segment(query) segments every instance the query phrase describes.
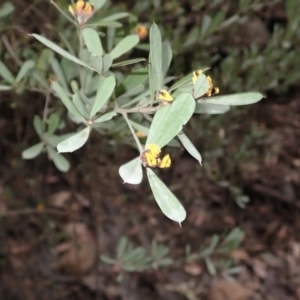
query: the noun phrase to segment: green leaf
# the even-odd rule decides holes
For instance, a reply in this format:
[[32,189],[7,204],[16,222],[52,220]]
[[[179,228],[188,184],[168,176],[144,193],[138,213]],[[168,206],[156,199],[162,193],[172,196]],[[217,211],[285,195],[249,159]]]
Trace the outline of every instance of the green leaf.
[[49,118],[48,121],[48,128],[47,133],[49,134],[53,134],[58,127],[60,122],[60,118],[59,118],[58,114],[54,113],[52,113]]
[[0,91],[8,91],[12,89],[12,86],[0,85]]
[[170,66],[172,59],[172,50],[169,43],[167,42],[163,42],[162,45],[162,76],[165,77]]
[[50,157],[55,165],[57,169],[63,172],[67,172],[70,168],[70,165],[68,160],[62,155],[56,152],[52,147],[48,146],[47,145],[47,150]]
[[115,77],[113,76],[108,76],[110,77],[106,77],[101,83],[99,88],[98,88],[94,104],[93,105],[90,115],[92,117],[99,111],[108,100],[111,96],[114,90],[116,83]]
[[203,19],[202,17],[201,31],[201,35],[204,36],[205,36],[208,31],[209,28],[212,21],[211,17],[208,15],[204,15]]
[[91,58],[91,67],[100,75],[102,74],[103,70],[103,57],[93,56]]
[[15,82],[17,83],[21,81],[35,65],[35,62],[31,60],[26,60],[28,61],[25,61],[21,67],[21,68],[18,74],[17,75]]
[[128,243],[128,241],[126,237],[122,237],[119,242],[118,245],[117,257],[119,258],[123,258],[122,257],[125,253],[126,248]]
[[161,89],[162,85],[163,74],[162,69],[162,42],[161,35],[160,31],[158,27],[154,22],[150,29],[150,37],[149,35],[150,41],[150,67],[153,72],[153,76],[155,80],[155,90],[157,91]]
[[180,223],[186,218],[186,214],[185,210],[179,201],[169,189],[156,175],[150,168],[147,168],[147,174],[150,186],[153,193],[155,199],[161,210],[166,216],[172,220]]
[[66,58],[74,62],[79,65],[89,68],[90,68],[87,64],[71,54],[54,43],[46,38],[37,34],[30,34],[46,46]]
[[10,71],[2,61],[0,61],[0,76],[8,83],[12,85],[13,85],[15,80],[13,75]]
[[195,158],[200,164],[200,166],[202,162],[202,158],[200,154],[194,145],[185,134],[181,131],[178,135],[178,137],[180,140],[185,149],[189,152],[189,154]]
[[90,126],[87,127],[78,133],[75,134],[69,138],[65,140],[57,145],[57,149],[59,153],[69,152],[73,152],[80,148],[87,142],[90,132]]
[[121,56],[133,48],[138,44],[139,40],[139,36],[137,35],[131,35],[127,36],[119,42],[116,46],[110,53],[110,55],[113,59],[113,60]]
[[111,56],[109,55],[104,55],[102,56],[103,62],[103,72],[109,69],[112,65],[113,60]]
[[221,114],[226,112],[230,110],[230,106],[228,105],[220,105],[208,103],[201,102],[197,102],[199,103],[196,103],[195,113],[204,114]]
[[102,19],[102,21],[114,21],[119,19],[124,18],[129,16],[129,13],[125,12],[119,12],[121,13],[116,13],[107,17]]
[[89,113],[83,100],[82,100],[80,95],[78,91],[76,91],[72,98],[73,102],[75,106],[79,112],[86,120],[89,119]]
[[92,0],[88,1],[93,5],[95,11],[99,10],[106,2],[106,0]]
[[209,84],[205,74],[200,74],[197,79],[194,88],[194,98],[196,99],[202,96],[206,93],[209,88]]
[[44,147],[44,145],[41,141],[40,143],[34,145],[29,148],[28,148],[22,152],[22,158],[25,159],[30,159],[34,158],[39,155],[42,151]]
[[82,33],[85,44],[89,52],[94,56],[102,56],[103,54],[103,50],[102,46],[101,41],[98,34],[94,29],[86,27],[87,28],[84,28]]
[[54,59],[51,59],[51,67],[56,76],[57,79],[60,84],[62,85],[63,89],[69,93],[69,88],[64,74],[60,64],[56,58],[52,58]]
[[7,2],[4,3],[0,9],[0,18],[3,18],[11,14],[14,10],[15,9],[13,4],[12,3],[7,1]]
[[70,113],[77,117],[78,119],[83,120],[85,120],[84,119],[73,103],[69,98],[65,92],[62,88],[57,82],[53,82],[51,86],[55,91],[63,103]]
[[143,83],[147,80],[148,76],[148,70],[145,68],[141,68],[133,70],[126,78],[125,78],[121,84],[123,88],[124,88],[126,92],[131,90]]
[[187,93],[183,93],[176,98],[171,105],[162,107],[157,111],[153,119],[150,129],[146,144],[157,144],[161,148],[167,144],[181,131],[184,124],[186,124],[192,115],[195,109],[195,101],[191,95]]
[[122,27],[122,24],[118,22],[112,21],[108,21],[98,20],[100,21],[91,22],[93,23],[88,23],[88,26],[95,27],[110,27],[115,28]]
[[93,121],[94,123],[98,123],[105,122],[112,119],[113,117],[117,115],[117,113],[113,111],[111,112],[109,112],[101,116]]
[[45,131],[45,125],[39,116],[35,115],[33,121],[33,125],[37,134],[38,134],[41,140],[43,139],[44,129]]
[[139,131],[140,131],[147,136],[148,136],[149,132],[149,128],[146,127],[131,120],[129,120],[129,121],[133,127],[134,128]]
[[143,177],[142,162],[140,158],[141,157],[138,157],[136,158],[121,166],[120,166],[119,170],[119,174],[125,183],[136,185],[141,183]]
[[217,96],[206,98],[203,101],[207,103],[217,104],[224,105],[246,105],[255,103],[259,101],[264,97],[261,93],[257,92],[245,92],[247,93],[234,94],[222,96]]
[[112,64],[112,67],[118,67],[134,64],[145,61],[147,60],[144,58],[138,58],[134,59],[126,60],[124,61]]

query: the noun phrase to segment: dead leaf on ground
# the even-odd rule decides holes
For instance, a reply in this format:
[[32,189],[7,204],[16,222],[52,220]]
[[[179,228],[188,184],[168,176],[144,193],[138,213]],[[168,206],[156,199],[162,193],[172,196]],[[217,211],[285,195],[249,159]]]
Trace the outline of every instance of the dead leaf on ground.
[[213,281],[211,286],[208,299],[211,300],[248,300],[250,295],[250,292],[245,288],[237,282],[228,281],[223,279]]
[[198,276],[198,275],[202,274],[203,270],[202,266],[196,263],[190,263],[185,265],[184,266],[184,271],[189,274],[194,276]]
[[60,207],[65,207],[68,201],[70,200],[71,196],[71,192],[69,191],[61,191],[59,192],[54,194],[50,197],[49,202],[50,205],[55,207],[62,208]]
[[70,240],[67,241],[60,244],[55,248],[55,252],[57,255],[57,261],[55,265],[55,268],[69,274],[83,274],[90,270],[93,265],[95,261],[96,255],[96,245],[95,240],[92,234],[85,223],[69,223],[64,227],[64,231],[70,236]]

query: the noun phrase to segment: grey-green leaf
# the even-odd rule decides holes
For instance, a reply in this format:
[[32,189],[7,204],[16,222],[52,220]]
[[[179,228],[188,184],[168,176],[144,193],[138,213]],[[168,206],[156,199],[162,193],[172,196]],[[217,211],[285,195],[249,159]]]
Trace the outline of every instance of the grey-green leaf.
[[20,82],[28,73],[35,65],[34,61],[30,60],[28,60],[24,62],[20,69],[19,73],[18,73],[15,82],[16,80],[16,83]]
[[206,98],[205,98],[204,102],[208,103],[226,105],[237,105],[235,106],[242,105],[246,105],[255,103],[259,101],[264,97],[261,93],[257,92],[247,92],[245,93],[233,94],[222,96],[217,96]]
[[34,158],[39,155],[42,151],[44,147],[44,145],[41,141],[40,143],[34,145],[28,148],[22,152],[22,158],[25,159],[30,159]]
[[119,174],[125,183],[136,185],[141,183],[143,176],[142,163],[140,157],[138,157],[136,158],[121,166],[120,166],[119,170]]
[[52,147],[48,146],[47,145],[47,150],[49,155],[53,161],[53,162],[58,170],[63,171],[61,172],[66,172],[70,169],[70,165],[68,160],[62,155],[56,152]]
[[105,122],[110,120],[115,116],[118,114],[114,111],[110,111],[112,112],[109,112],[101,116],[93,121],[94,123],[98,123]]
[[83,120],[85,120],[84,119],[73,103],[69,98],[63,89],[57,82],[53,82],[51,87],[54,89],[59,97],[70,113],[77,117],[78,119]]
[[230,106],[228,105],[219,105],[210,103],[200,102],[198,103],[196,103],[195,113],[204,114],[221,114],[226,112],[230,110]]
[[33,125],[37,134],[39,135],[40,139],[43,139],[44,129],[45,131],[45,125],[39,116],[35,115],[33,121]]
[[183,93],[176,98],[171,105],[162,107],[157,111],[152,122],[146,144],[156,144],[161,148],[167,144],[181,131],[184,124],[186,124],[194,112],[195,108],[195,101],[191,94]]
[[194,145],[185,134],[181,131],[178,135],[178,137],[180,140],[185,149],[189,152],[189,154],[193,156],[200,164],[200,166],[202,162],[202,158],[200,154]]
[[12,85],[13,85],[13,84],[15,80],[13,75],[10,71],[2,61],[0,61],[0,76],[8,83]]
[[73,152],[80,148],[87,142],[90,132],[90,128],[89,126],[87,127],[78,133],[74,134],[74,135],[67,139],[57,145],[57,149],[59,153],[69,152]]
[[127,36],[118,43],[114,49],[110,52],[110,56],[114,59],[115,59],[121,56],[133,48],[138,44],[139,40],[139,36],[137,35],[131,35]]
[[178,200],[165,184],[162,182],[150,168],[147,168],[147,174],[151,189],[153,193],[154,197],[162,212],[169,218],[174,221],[181,223],[186,217],[186,211]]
[[200,74],[197,79],[195,83],[194,90],[194,98],[196,99],[202,96],[206,93],[209,88],[209,84],[205,75],[204,74]]
[[82,33],[85,44],[89,52],[94,56],[100,56],[103,54],[103,50],[102,46],[101,41],[98,34],[94,29],[87,27],[85,28],[84,28]]
[[150,37],[149,35],[150,41],[150,67],[153,73],[153,76],[155,80],[155,88],[157,91],[161,89],[162,85],[163,74],[162,67],[162,42],[161,35],[160,31],[158,27],[154,22],[150,29]]
[[85,67],[90,68],[87,64],[71,54],[54,43],[46,38],[37,34],[32,34],[33,38],[34,37],[46,46],[66,58],[76,63]]
[[92,108],[90,115],[92,117],[99,111],[108,100],[111,96],[114,90],[116,83],[115,77],[113,76],[109,76],[102,81],[99,88],[98,89],[93,107]]

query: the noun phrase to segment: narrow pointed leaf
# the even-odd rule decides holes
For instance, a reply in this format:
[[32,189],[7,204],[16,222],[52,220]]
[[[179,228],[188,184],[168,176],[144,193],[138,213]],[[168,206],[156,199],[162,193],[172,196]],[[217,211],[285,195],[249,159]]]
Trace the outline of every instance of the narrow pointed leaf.
[[48,153],[51,158],[57,169],[63,172],[67,172],[70,168],[70,164],[68,160],[62,155],[56,152],[52,147],[48,146],[47,149]]
[[110,56],[114,59],[115,59],[121,56],[133,48],[138,44],[139,40],[139,36],[137,35],[129,35],[120,41],[116,46],[110,53]]
[[112,119],[113,117],[117,115],[117,113],[113,111],[111,112],[109,112],[101,116],[93,121],[94,123],[98,123],[105,122]]
[[22,158],[25,159],[30,159],[34,158],[39,155],[42,151],[44,147],[44,145],[41,141],[40,143],[34,145],[29,148],[28,148],[22,152]]
[[87,27],[83,29],[83,38],[86,46],[89,52],[94,56],[100,56],[103,54],[103,50],[102,46],[101,41],[98,34],[94,29]]
[[13,75],[10,71],[2,61],[0,61],[0,77],[1,77],[8,83],[12,85],[13,85],[13,84],[15,80]]
[[150,168],[147,168],[147,174],[151,189],[153,193],[154,197],[162,212],[169,218],[174,221],[181,223],[186,217],[186,211],[178,200],[165,184],[162,182]]
[[56,58],[53,58],[51,61],[51,67],[55,74],[59,83],[60,83],[65,91],[69,93],[69,88],[64,74],[60,64]]
[[48,121],[48,126],[47,133],[49,134],[53,134],[58,127],[60,122],[60,118],[59,118],[58,114],[54,113],[52,113],[49,118]]
[[119,174],[125,183],[136,185],[141,183],[143,176],[142,163],[140,157],[138,157],[134,159],[123,165],[119,168]]
[[185,149],[189,152],[189,154],[195,158],[200,164],[200,166],[202,162],[202,158],[200,154],[194,145],[186,135],[181,131],[178,135],[178,137],[180,140]]
[[119,19],[124,18],[129,16],[129,13],[125,12],[119,12],[121,13],[116,13],[107,17],[102,19],[102,21],[114,21]]
[[84,119],[73,103],[69,98],[65,92],[62,88],[57,82],[53,82],[51,86],[54,89],[61,100],[70,113],[74,115],[76,117],[81,120],[85,120]]
[[145,61],[147,60],[144,58],[138,58],[134,59],[126,60],[124,61],[112,64],[112,67],[118,67],[134,64]]
[[33,123],[34,128],[36,132],[39,136],[42,141],[44,132],[45,128],[45,125],[39,116],[35,115],[37,116],[34,116]]
[[102,74],[103,70],[103,57],[93,56],[91,58],[91,63],[90,63],[92,68],[100,75]]
[[0,91],[8,91],[12,89],[12,86],[2,85],[0,85]]
[[161,89],[162,85],[163,74],[162,73],[162,42],[161,35],[160,31],[158,27],[154,22],[150,30],[150,34],[149,39],[150,37],[150,61],[151,65],[150,66],[153,72],[153,75],[155,79],[155,88],[157,91]]
[[76,63],[85,67],[90,68],[87,64],[71,54],[54,43],[46,38],[40,35],[36,34],[32,34],[33,38],[34,37],[46,46],[48,47],[62,56]]
[[195,108],[195,101],[191,94],[183,93],[176,98],[171,105],[162,107],[157,111],[152,122],[146,144],[157,144],[161,148],[167,144],[181,131],[184,124],[186,124],[194,112]]
[[264,97],[261,93],[257,92],[245,92],[247,93],[234,94],[222,96],[216,96],[207,98],[206,97],[204,101],[207,103],[217,104],[226,105],[246,105],[255,103],[259,101]]
[[28,61],[25,61],[21,67],[21,68],[17,76],[15,82],[16,80],[16,83],[20,82],[28,73],[35,65],[34,61],[30,60],[26,60]]
[[149,128],[146,127],[133,121],[129,120],[129,121],[133,127],[134,128],[139,131],[140,131],[147,136],[148,136],[149,132]]
[[92,0],[88,1],[93,5],[95,11],[98,10],[105,4],[106,0]]
[[111,96],[114,90],[116,83],[115,77],[113,76],[109,76],[102,81],[96,95],[95,101],[91,111],[90,116],[93,117],[103,106],[108,100]]
[[91,23],[88,23],[89,26],[94,27],[108,27],[115,28],[122,27],[122,24],[120,22],[112,21],[106,20],[108,21],[102,20],[98,20],[100,21],[95,21]]
[[57,149],[59,153],[69,152],[73,152],[80,148],[87,142],[90,132],[90,128],[89,126],[87,127],[78,133],[74,134],[74,135],[67,139],[57,145]]
[[104,55],[102,56],[103,64],[103,72],[107,70],[112,66],[113,58],[109,55]]
[[226,112],[230,110],[230,106],[228,105],[220,105],[209,103],[201,102],[197,102],[199,103],[196,103],[195,113],[204,114],[221,114]]
[[199,75],[196,81],[194,88],[194,98],[196,99],[202,96],[206,93],[209,88],[209,85],[206,76],[204,74],[200,74],[202,75]]
[[165,77],[170,66],[172,59],[172,50],[170,44],[167,42],[163,42],[162,45],[162,69],[163,77]]
[[72,98],[74,104],[80,114],[86,119],[90,118],[89,117],[89,113],[87,109],[85,104],[81,98],[81,97],[78,91],[76,91]]

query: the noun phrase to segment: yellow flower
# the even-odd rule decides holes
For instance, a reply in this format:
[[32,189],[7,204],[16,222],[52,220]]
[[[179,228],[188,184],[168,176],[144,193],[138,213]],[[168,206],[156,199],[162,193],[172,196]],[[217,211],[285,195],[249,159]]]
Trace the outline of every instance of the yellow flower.
[[203,72],[200,68],[198,71],[194,71],[193,74],[192,80],[194,84],[196,83],[197,79]]
[[135,30],[135,33],[139,36],[140,40],[144,40],[147,37],[148,33],[148,28],[147,30],[146,26],[139,24],[138,24]]
[[86,22],[92,15],[94,11],[94,6],[89,3],[82,0],[78,0],[74,5],[75,6],[69,5],[69,7],[68,8],[71,14],[76,17],[79,24],[82,24]]
[[141,154],[141,159],[143,163],[144,167],[152,167],[152,168],[156,167],[163,168],[167,168],[171,166],[171,159],[168,153],[162,159],[160,158],[161,150],[158,145],[154,144],[150,144],[145,147],[145,151]]
[[[209,87],[205,94],[202,96],[206,97],[204,96],[210,97],[215,95],[219,93],[219,88],[214,86],[212,81],[211,77],[207,75],[206,77],[209,85]],[[193,74],[192,80],[194,84],[194,86],[196,82],[198,77],[203,73],[201,69],[197,70],[199,71],[194,71]]]
[[161,159],[158,159],[158,167],[161,168],[169,168],[171,165],[171,159],[169,155],[170,154],[166,154],[161,161]]
[[157,99],[159,99],[161,104],[163,105],[167,105],[171,103],[174,99],[168,91],[164,90],[159,90],[161,91],[158,91],[157,95]]

